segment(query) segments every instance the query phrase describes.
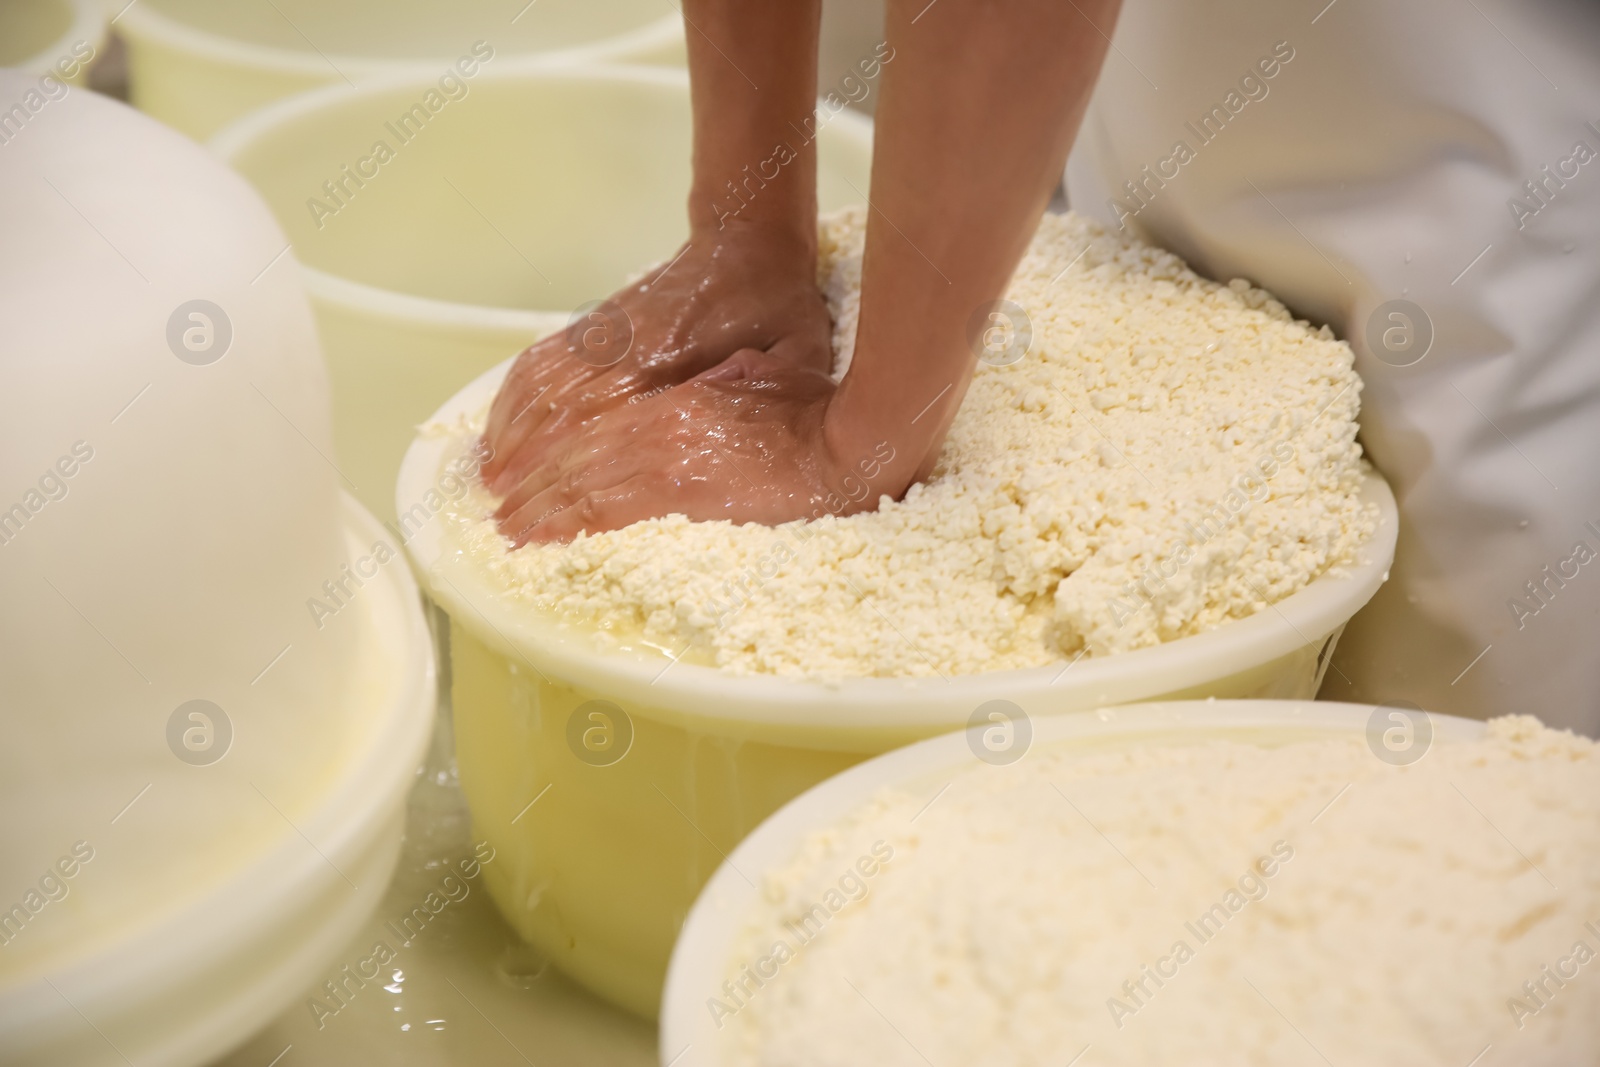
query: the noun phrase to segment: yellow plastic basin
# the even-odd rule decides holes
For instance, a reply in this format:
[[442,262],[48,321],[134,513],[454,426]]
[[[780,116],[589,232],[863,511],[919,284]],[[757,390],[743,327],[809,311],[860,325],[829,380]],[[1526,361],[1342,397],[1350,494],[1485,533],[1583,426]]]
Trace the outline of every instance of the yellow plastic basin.
[[[644,266],[670,258],[687,235],[685,204],[690,182],[690,115],[687,74],[679,70],[621,67],[504,71],[494,61],[462,81],[466,94],[444,103],[406,143],[388,129],[438,85],[435,79],[404,78],[358,89],[331,87],[274,105],[227,129],[211,144],[263,193],[292,241],[313,303],[332,382],[335,443],[340,467],[359,498],[381,517],[390,517],[396,473],[415,427],[460,387],[538,338],[564,326],[579,304],[607,296]],[[825,211],[858,201],[870,178],[872,122],[847,111],[834,116],[819,133],[819,202]],[[380,164],[373,155],[378,140],[390,145],[394,157]],[[337,205],[323,182],[344,182]]]
[[[512,604],[456,546],[438,517],[409,529],[408,549],[426,590],[450,613],[454,708],[460,776],[478,834],[492,843],[501,859],[486,876],[491,893],[511,924],[578,982],[640,1015],[655,1017],[673,941],[701,886],[748,833],[791,798],[853,764],[903,745],[969,725],[981,705],[1006,699],[1032,718],[1135,702],[1206,698],[1311,699],[1339,634],[1386,578],[1397,531],[1397,509],[1386,483],[1373,473],[1362,494],[1380,509],[1379,525],[1357,564],[1321,579],[1257,615],[1157,647],[1038,668],[943,678],[852,680],[833,685],[764,677],[735,677],[661,656],[597,651],[586,638]],[[453,446],[437,436],[422,436],[407,452],[396,494],[404,512],[439,484]],[[498,367],[463,390],[435,415],[442,422],[479,410],[492,396],[506,368]]]
[[435,78],[480,39],[493,48],[497,63],[546,62],[589,64],[600,62],[682,63],[684,52],[681,14],[657,0],[536,0],[452,0],[447,4],[417,0],[235,0],[138,0],[117,17],[127,43],[130,97],[134,105],[199,140],[250,111],[299,92],[329,84],[364,84],[374,78],[403,73]]

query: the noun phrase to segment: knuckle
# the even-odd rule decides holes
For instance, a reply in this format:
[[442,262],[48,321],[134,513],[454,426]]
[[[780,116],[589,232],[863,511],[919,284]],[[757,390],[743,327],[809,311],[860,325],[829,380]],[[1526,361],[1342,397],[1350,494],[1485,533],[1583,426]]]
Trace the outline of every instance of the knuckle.
[[561,473],[556,482],[556,495],[561,499],[569,499],[577,495],[580,475],[582,469],[578,467],[571,467]]

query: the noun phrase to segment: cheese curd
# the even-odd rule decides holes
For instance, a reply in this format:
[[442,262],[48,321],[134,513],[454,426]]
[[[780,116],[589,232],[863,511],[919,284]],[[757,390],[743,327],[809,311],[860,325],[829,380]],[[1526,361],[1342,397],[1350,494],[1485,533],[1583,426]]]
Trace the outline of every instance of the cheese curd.
[[1485,739],[1435,744],[1418,763],[1399,768],[1376,759],[1362,736],[1266,746],[1225,739],[1093,748],[1044,747],[1005,769],[978,764],[915,789],[888,789],[852,816],[809,835],[790,864],[759,877],[763,900],[745,924],[722,986],[697,992],[727,1045],[714,1062],[757,1067],[925,1067],[929,1063],[1002,1067],[1382,1064],[1388,1067],[1483,1063],[1554,1067],[1595,1062],[1600,1023],[1600,745],[1523,716],[1491,721]]
[[[1357,500],[1365,468],[1355,436],[1360,387],[1349,346],[1293,317],[1265,292],[1237,279],[1224,286],[1199,277],[1174,256],[1074,216],[1046,216],[1008,290],[1009,305],[976,338],[988,344],[931,479],[872,511],[839,519],[820,506],[815,519],[770,527],[664,517],[555,546],[529,545],[512,552],[488,519],[494,504],[481,490],[448,513],[460,542],[516,601],[611,640],[646,645],[733,673],[818,678],[949,675],[1028,667],[1154,645],[1250,616],[1352,559],[1375,527],[1375,510]],[[859,207],[822,220],[818,278],[835,321],[836,376],[843,376],[854,347],[866,215]],[[886,441],[858,464],[863,477],[839,493],[871,492],[871,474],[894,444]],[[912,381],[906,387],[935,399],[939,385]],[[454,427],[464,442],[482,428]]]

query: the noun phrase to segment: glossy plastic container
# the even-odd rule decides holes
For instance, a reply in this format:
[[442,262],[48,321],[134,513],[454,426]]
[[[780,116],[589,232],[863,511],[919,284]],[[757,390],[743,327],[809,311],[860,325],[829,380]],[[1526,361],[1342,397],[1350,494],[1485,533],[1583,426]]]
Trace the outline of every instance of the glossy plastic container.
[[[891,752],[819,784],[783,807],[744,840],[710,881],[694,905],[673,955],[661,1009],[660,1063],[680,1067],[711,1067],[732,1061],[723,1044],[735,1031],[719,1028],[706,1006],[729,976],[743,926],[760,906],[757,887],[762,873],[792,863],[808,836],[851,814],[886,786],[932,793],[954,776],[975,766],[978,740],[961,730]],[[1272,746],[1322,738],[1365,736],[1374,707],[1327,702],[1253,700],[1155,703],[1121,707],[1094,714],[1072,714],[1034,721],[1031,752],[1073,746],[1122,746],[1194,743],[1223,739]],[[1430,713],[1433,744],[1474,740],[1484,735],[1484,723]]]
[[[7,486],[0,517],[0,961],[0,1061],[10,1067],[196,1067],[237,1046],[323,974],[381,897],[400,846],[404,799],[430,731],[436,695],[435,661],[416,586],[386,531],[341,488],[330,465],[329,394],[310,309],[278,224],[248,184],[193,141],[103,94],[77,90],[54,97],[0,156],[0,485]],[[0,100],[21,98],[38,76],[0,70]]]
[[547,0],[506,2],[455,0],[448,4],[359,0],[324,3],[313,0],[138,0],[117,19],[128,46],[130,99],[139,108],[199,140],[209,136],[228,122],[268,103],[327,84],[358,84],[400,73],[435,79],[478,40],[491,46],[501,66],[528,62],[590,64],[608,62],[681,63],[684,53],[681,14],[656,0]]
[[[1009,699],[1033,717],[1132,702],[1201,697],[1307,699],[1314,695],[1340,630],[1384,581],[1398,529],[1395,503],[1384,481],[1372,474],[1362,494],[1379,508],[1381,520],[1358,565],[1322,579],[1255,616],[1157,647],[1066,664],[945,679],[861,679],[831,685],[765,677],[738,677],[657,656],[609,653],[510,602],[456,550],[438,519],[422,523],[407,545],[426,589],[449,613],[459,768],[477,830],[504,856],[487,881],[511,924],[581,982],[642,1016],[655,1014],[671,945],[695,895],[723,859],[754,827],[793,796],[867,757],[966,725],[980,704]],[[400,512],[408,513],[436,482],[451,446],[425,434],[408,451],[397,491]],[[435,417],[447,423],[487,405],[505,370],[499,367],[458,394]],[[584,706],[596,699],[616,708]]]
[[[364,503],[384,518],[391,513],[394,478],[415,426],[470,380],[565,323],[580,303],[605,297],[646,265],[671,258],[688,234],[684,208],[690,182],[690,115],[687,75],[681,71],[625,67],[504,71],[490,64],[465,82],[467,95],[442,105],[423,130],[404,143],[386,128],[437,85],[433,80],[400,79],[355,90],[336,87],[304,95],[263,110],[223,132],[211,145],[261,191],[290,235],[313,303],[333,385],[335,441],[341,468]],[[870,178],[871,121],[841,112],[819,134],[819,202],[825,212],[860,200]],[[375,138],[393,146],[394,158],[380,165],[371,161]],[[359,185],[344,177],[346,166],[374,172]],[[323,182],[343,181],[342,204],[329,198]],[[308,206],[313,199],[338,210],[330,215]]]

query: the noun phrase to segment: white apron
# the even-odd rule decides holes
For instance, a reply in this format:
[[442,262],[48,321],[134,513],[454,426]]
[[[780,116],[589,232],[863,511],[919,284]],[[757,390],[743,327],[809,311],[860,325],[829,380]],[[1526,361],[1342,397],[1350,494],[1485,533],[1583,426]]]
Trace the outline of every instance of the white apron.
[[1414,702],[1423,708],[1477,717],[1524,711],[1592,735],[1600,734],[1600,2],[1575,0],[1127,0],[1091,107],[1067,169],[1068,199],[1075,210],[1136,229],[1213,278],[1245,277],[1271,290],[1295,312],[1351,341],[1364,384],[1361,440],[1400,501],[1402,524],[1393,578],[1344,633],[1320,695],[1334,699]]

